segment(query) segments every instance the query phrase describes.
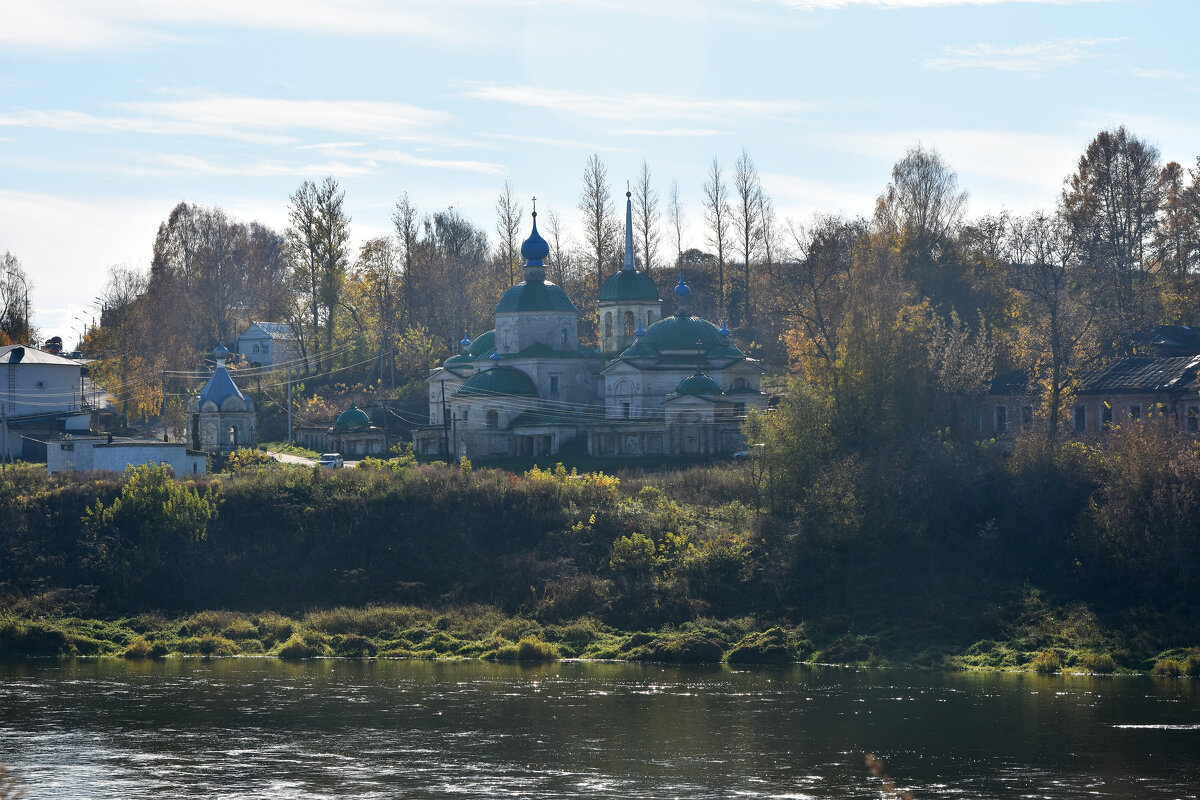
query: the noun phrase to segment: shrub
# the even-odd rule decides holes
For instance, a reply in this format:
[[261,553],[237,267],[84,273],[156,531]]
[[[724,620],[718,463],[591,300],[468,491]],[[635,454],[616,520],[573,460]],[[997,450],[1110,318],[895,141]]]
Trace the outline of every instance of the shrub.
[[257,627],[249,620],[243,617],[238,617],[231,621],[221,632],[222,635],[230,639],[237,640],[251,639],[257,637],[259,632]]
[[139,637],[131,642],[126,649],[124,653],[124,658],[129,659],[142,659],[154,657],[154,647],[144,637]]
[[1094,674],[1110,674],[1115,672],[1117,668],[1114,658],[1109,653],[1087,653],[1080,660],[1080,665],[1088,672]]
[[344,635],[337,640],[334,646],[335,653],[341,656],[358,658],[375,656],[378,652],[378,648],[374,642],[363,636],[355,634]]
[[720,663],[726,650],[720,641],[712,638],[692,635],[671,637],[662,637],[651,641],[629,652],[627,657],[631,660],[670,663]]
[[1176,659],[1170,658],[1157,660],[1153,668],[1153,675],[1160,677],[1167,677],[1176,678],[1181,676],[1184,671],[1184,665]]
[[1189,677],[1200,677],[1200,653],[1190,653],[1187,657],[1184,666],[1184,673]]
[[482,654],[483,659],[495,661],[527,663],[543,663],[557,660],[560,656],[558,649],[553,645],[531,636],[522,638],[516,645],[504,644]]
[[295,622],[289,618],[279,614],[269,613],[260,616],[257,621],[258,635],[266,641],[276,641],[285,640],[292,636],[295,626]]
[[750,633],[735,644],[726,655],[724,659],[730,663],[756,664],[773,664],[793,662],[803,657],[795,637],[780,627],[773,627],[760,633]]
[[308,641],[298,633],[294,633],[281,647],[277,655],[282,659],[293,660],[310,658],[323,655],[323,648],[314,643]]
[[227,656],[236,655],[239,651],[238,644],[222,636],[214,634],[205,634],[205,635],[189,637],[181,640],[177,646],[177,650],[182,653],[193,654],[198,654],[206,656]]
[[1050,649],[1042,652],[1033,659],[1032,664],[1035,671],[1042,674],[1053,674],[1061,671],[1062,667],[1062,660],[1059,654],[1056,650]]

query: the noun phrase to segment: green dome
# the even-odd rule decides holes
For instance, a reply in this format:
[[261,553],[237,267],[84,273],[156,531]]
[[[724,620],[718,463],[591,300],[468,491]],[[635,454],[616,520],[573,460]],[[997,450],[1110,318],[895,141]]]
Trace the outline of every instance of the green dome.
[[693,316],[681,316],[677,315],[664,318],[653,324],[647,331],[643,339],[646,344],[661,351],[672,350],[696,350],[698,339],[705,352],[726,345],[718,328],[706,320]]
[[467,351],[472,360],[486,357],[491,351],[495,349],[495,330],[494,329],[481,334],[472,342]]
[[367,414],[353,404],[340,414],[335,422],[334,427],[340,430],[367,428],[371,427],[371,421]]
[[503,296],[495,311],[496,313],[546,311],[556,311],[577,313],[578,309],[573,304],[562,289],[555,284],[545,281],[524,281],[509,289]]
[[682,395],[702,395],[721,394],[720,384],[710,377],[698,370],[695,374],[684,379],[676,388],[675,393]]
[[605,281],[599,295],[600,302],[610,301],[615,302],[654,302],[660,300],[658,289],[654,281],[645,273],[634,270],[622,269]]
[[518,395],[537,396],[537,390],[532,380],[523,372],[515,368],[497,366],[476,373],[459,388],[454,396],[477,396]]

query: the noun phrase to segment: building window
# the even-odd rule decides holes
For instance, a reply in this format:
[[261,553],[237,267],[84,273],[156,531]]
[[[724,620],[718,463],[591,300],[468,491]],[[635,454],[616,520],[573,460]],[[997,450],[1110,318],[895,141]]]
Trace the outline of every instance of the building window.
[[464,408],[462,412],[462,420],[464,424],[468,422],[469,416],[469,409]]
[[605,337],[612,337],[613,333],[613,325],[612,316],[611,312],[605,314]]
[[746,415],[746,404],[742,402],[734,403],[734,413],[736,417],[741,418]]
[[494,410],[487,411],[486,420],[486,427],[490,429],[494,429],[498,427],[498,412]]
[[970,411],[969,419],[969,423],[970,430],[976,433],[982,433],[982,412],[978,409],[974,409]]
[[1130,404],[1128,407],[1128,415],[1130,420],[1135,421],[1141,421],[1142,409],[1141,404]]
[[568,331],[566,327],[560,329],[561,337],[561,345],[563,349],[567,348],[569,342]]
[[650,327],[653,323],[654,319],[654,311],[647,311],[646,318],[646,328]]
[[626,311],[624,315],[624,336],[632,336],[636,328],[635,318],[632,311]]
[[732,384],[732,390],[736,391],[749,389],[748,379],[739,377],[734,380]]
[[1187,408],[1186,417],[1186,431],[1194,433],[1200,432],[1200,406],[1193,405]]
[[994,411],[994,430],[996,434],[1007,433],[1008,428],[1007,405],[996,405]]
[[631,404],[627,401],[623,401],[621,404],[622,412],[622,416],[627,419],[630,418],[630,414]]
[[549,379],[549,391],[552,396],[557,396],[559,392],[559,376],[555,375],[551,375]]
[[1022,428],[1027,430],[1032,427],[1034,419],[1033,407],[1030,405],[1025,405],[1021,407],[1021,420]]
[[1074,433],[1082,433],[1086,432],[1087,426],[1087,410],[1085,405],[1076,405],[1074,408]]
[[1108,401],[1102,401],[1100,406],[1101,418],[1101,429],[1113,426],[1113,409],[1112,404]]

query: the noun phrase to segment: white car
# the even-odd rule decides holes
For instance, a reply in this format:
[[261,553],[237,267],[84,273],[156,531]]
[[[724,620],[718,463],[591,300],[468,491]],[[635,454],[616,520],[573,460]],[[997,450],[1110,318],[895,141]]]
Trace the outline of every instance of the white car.
[[342,468],[344,464],[342,456],[338,453],[326,453],[321,455],[317,462],[319,466],[330,468]]

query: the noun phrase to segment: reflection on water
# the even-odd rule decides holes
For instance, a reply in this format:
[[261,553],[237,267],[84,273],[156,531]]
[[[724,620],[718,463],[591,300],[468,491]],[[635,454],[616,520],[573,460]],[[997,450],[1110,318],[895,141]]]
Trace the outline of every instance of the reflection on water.
[[863,765],[865,752],[877,753],[898,785],[921,797],[1023,798],[1130,797],[1196,798],[1200,775],[1200,682],[1183,680],[870,672],[794,667],[778,669],[674,668],[617,664],[566,663],[534,668],[475,663],[314,661],[296,665],[268,660],[0,663],[0,760],[19,771],[28,798],[230,797],[429,798],[464,796],[539,798],[877,798],[880,786]]

